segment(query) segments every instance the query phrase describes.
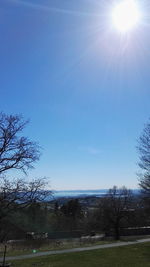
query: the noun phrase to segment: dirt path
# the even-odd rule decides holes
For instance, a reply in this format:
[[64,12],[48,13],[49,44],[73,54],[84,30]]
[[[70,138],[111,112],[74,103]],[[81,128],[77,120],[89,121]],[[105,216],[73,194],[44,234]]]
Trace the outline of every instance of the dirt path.
[[[118,242],[114,243],[106,244],[102,245],[98,245],[86,247],[82,247],[69,249],[57,250],[42,252],[37,252],[39,253],[25,255],[13,256],[6,257],[6,261],[14,260],[18,260],[32,258],[36,257],[52,255],[57,254],[69,253],[74,252],[79,252],[92,250],[99,249],[115,247],[124,246],[135,244],[147,242],[150,242],[150,238],[146,238],[148,239],[143,239],[135,241]],[[2,261],[2,257],[1,256],[0,261]]]

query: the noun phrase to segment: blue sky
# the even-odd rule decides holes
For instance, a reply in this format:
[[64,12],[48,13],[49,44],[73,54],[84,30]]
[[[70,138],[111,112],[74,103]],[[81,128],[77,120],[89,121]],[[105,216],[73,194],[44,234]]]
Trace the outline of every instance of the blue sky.
[[0,48],[0,73],[1,111],[13,114],[21,114],[26,118],[30,118],[30,123],[23,133],[38,142],[42,147],[42,156],[39,162],[35,165],[35,169],[29,172],[30,177],[49,177],[52,189],[88,189],[109,188],[115,185],[121,186],[125,185],[131,188],[137,188],[138,182],[136,173],[138,169],[137,163],[138,159],[136,148],[138,138],[150,115],[150,54],[149,50],[150,44],[150,34],[149,19],[146,14],[149,10],[148,1],[143,1],[140,7],[144,15],[140,25],[127,34],[121,35],[113,26],[109,16],[113,1],[110,1],[84,0],[0,0],[0,31],[1,35]]

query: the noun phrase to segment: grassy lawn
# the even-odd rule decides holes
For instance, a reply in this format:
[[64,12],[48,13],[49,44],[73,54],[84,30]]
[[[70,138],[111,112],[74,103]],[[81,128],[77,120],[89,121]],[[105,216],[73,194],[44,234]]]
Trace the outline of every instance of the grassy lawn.
[[[42,245],[41,247],[37,247],[36,244],[30,248],[22,248],[21,245],[19,249],[15,248],[8,247],[7,250],[7,256],[12,256],[23,255],[32,254],[34,249],[36,249],[37,254],[38,252],[54,250],[58,250],[74,248],[79,247],[86,247],[94,245],[99,245],[108,244],[116,242],[115,240],[109,240],[107,241],[98,241],[79,243],[81,242],[74,242],[62,243],[59,245],[54,244],[54,243],[50,245]],[[138,239],[146,238],[150,238],[150,236],[133,236],[129,237],[124,237],[119,241],[134,241]],[[0,249],[0,257],[3,257],[4,246],[1,246]]]
[[21,266],[24,267],[42,266],[43,267],[150,267],[150,242],[146,243],[127,246],[123,247],[113,248],[100,249],[92,251],[81,252],[58,255],[55,255],[44,257],[35,258],[31,259],[14,261],[12,266],[17,267]]
[[[51,246],[43,246],[39,248],[36,248],[36,246],[32,248],[28,248],[24,249],[23,248],[17,249],[11,249],[7,250],[7,256],[13,256],[24,255],[31,254],[33,253],[33,249],[36,249],[37,254],[39,252],[55,250],[69,249],[79,247],[86,247],[94,245],[99,245],[108,244],[116,242],[117,241],[96,241],[98,242],[86,243],[74,243],[62,244],[58,246],[53,245]],[[2,247],[0,251],[0,257],[4,256],[3,255],[4,248]]]

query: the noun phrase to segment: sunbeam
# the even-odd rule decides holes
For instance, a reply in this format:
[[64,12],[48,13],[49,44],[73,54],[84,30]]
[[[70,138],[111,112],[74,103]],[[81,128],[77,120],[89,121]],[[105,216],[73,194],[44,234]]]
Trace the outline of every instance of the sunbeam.
[[25,6],[31,8],[35,9],[39,9],[47,12],[53,12],[65,14],[79,16],[98,16],[100,15],[96,13],[94,14],[86,12],[82,12],[66,9],[54,7],[42,5],[41,4],[33,3],[22,0],[7,0],[12,2],[10,3],[12,3]]

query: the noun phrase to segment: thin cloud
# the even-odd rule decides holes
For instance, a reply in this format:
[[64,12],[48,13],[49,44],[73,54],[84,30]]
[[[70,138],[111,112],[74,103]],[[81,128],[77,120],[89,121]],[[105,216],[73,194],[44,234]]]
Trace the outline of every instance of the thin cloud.
[[42,10],[48,12],[55,12],[64,14],[80,16],[80,15],[85,16],[99,16],[98,14],[94,14],[85,12],[73,11],[74,10],[63,9],[55,7],[45,6],[46,5],[37,4],[29,2],[22,0],[7,0],[10,2],[17,5],[20,5],[31,8],[36,9]]
[[85,147],[81,146],[77,148],[79,149],[78,150],[85,152],[92,155],[98,155],[102,152],[100,150],[94,147],[89,146]]

